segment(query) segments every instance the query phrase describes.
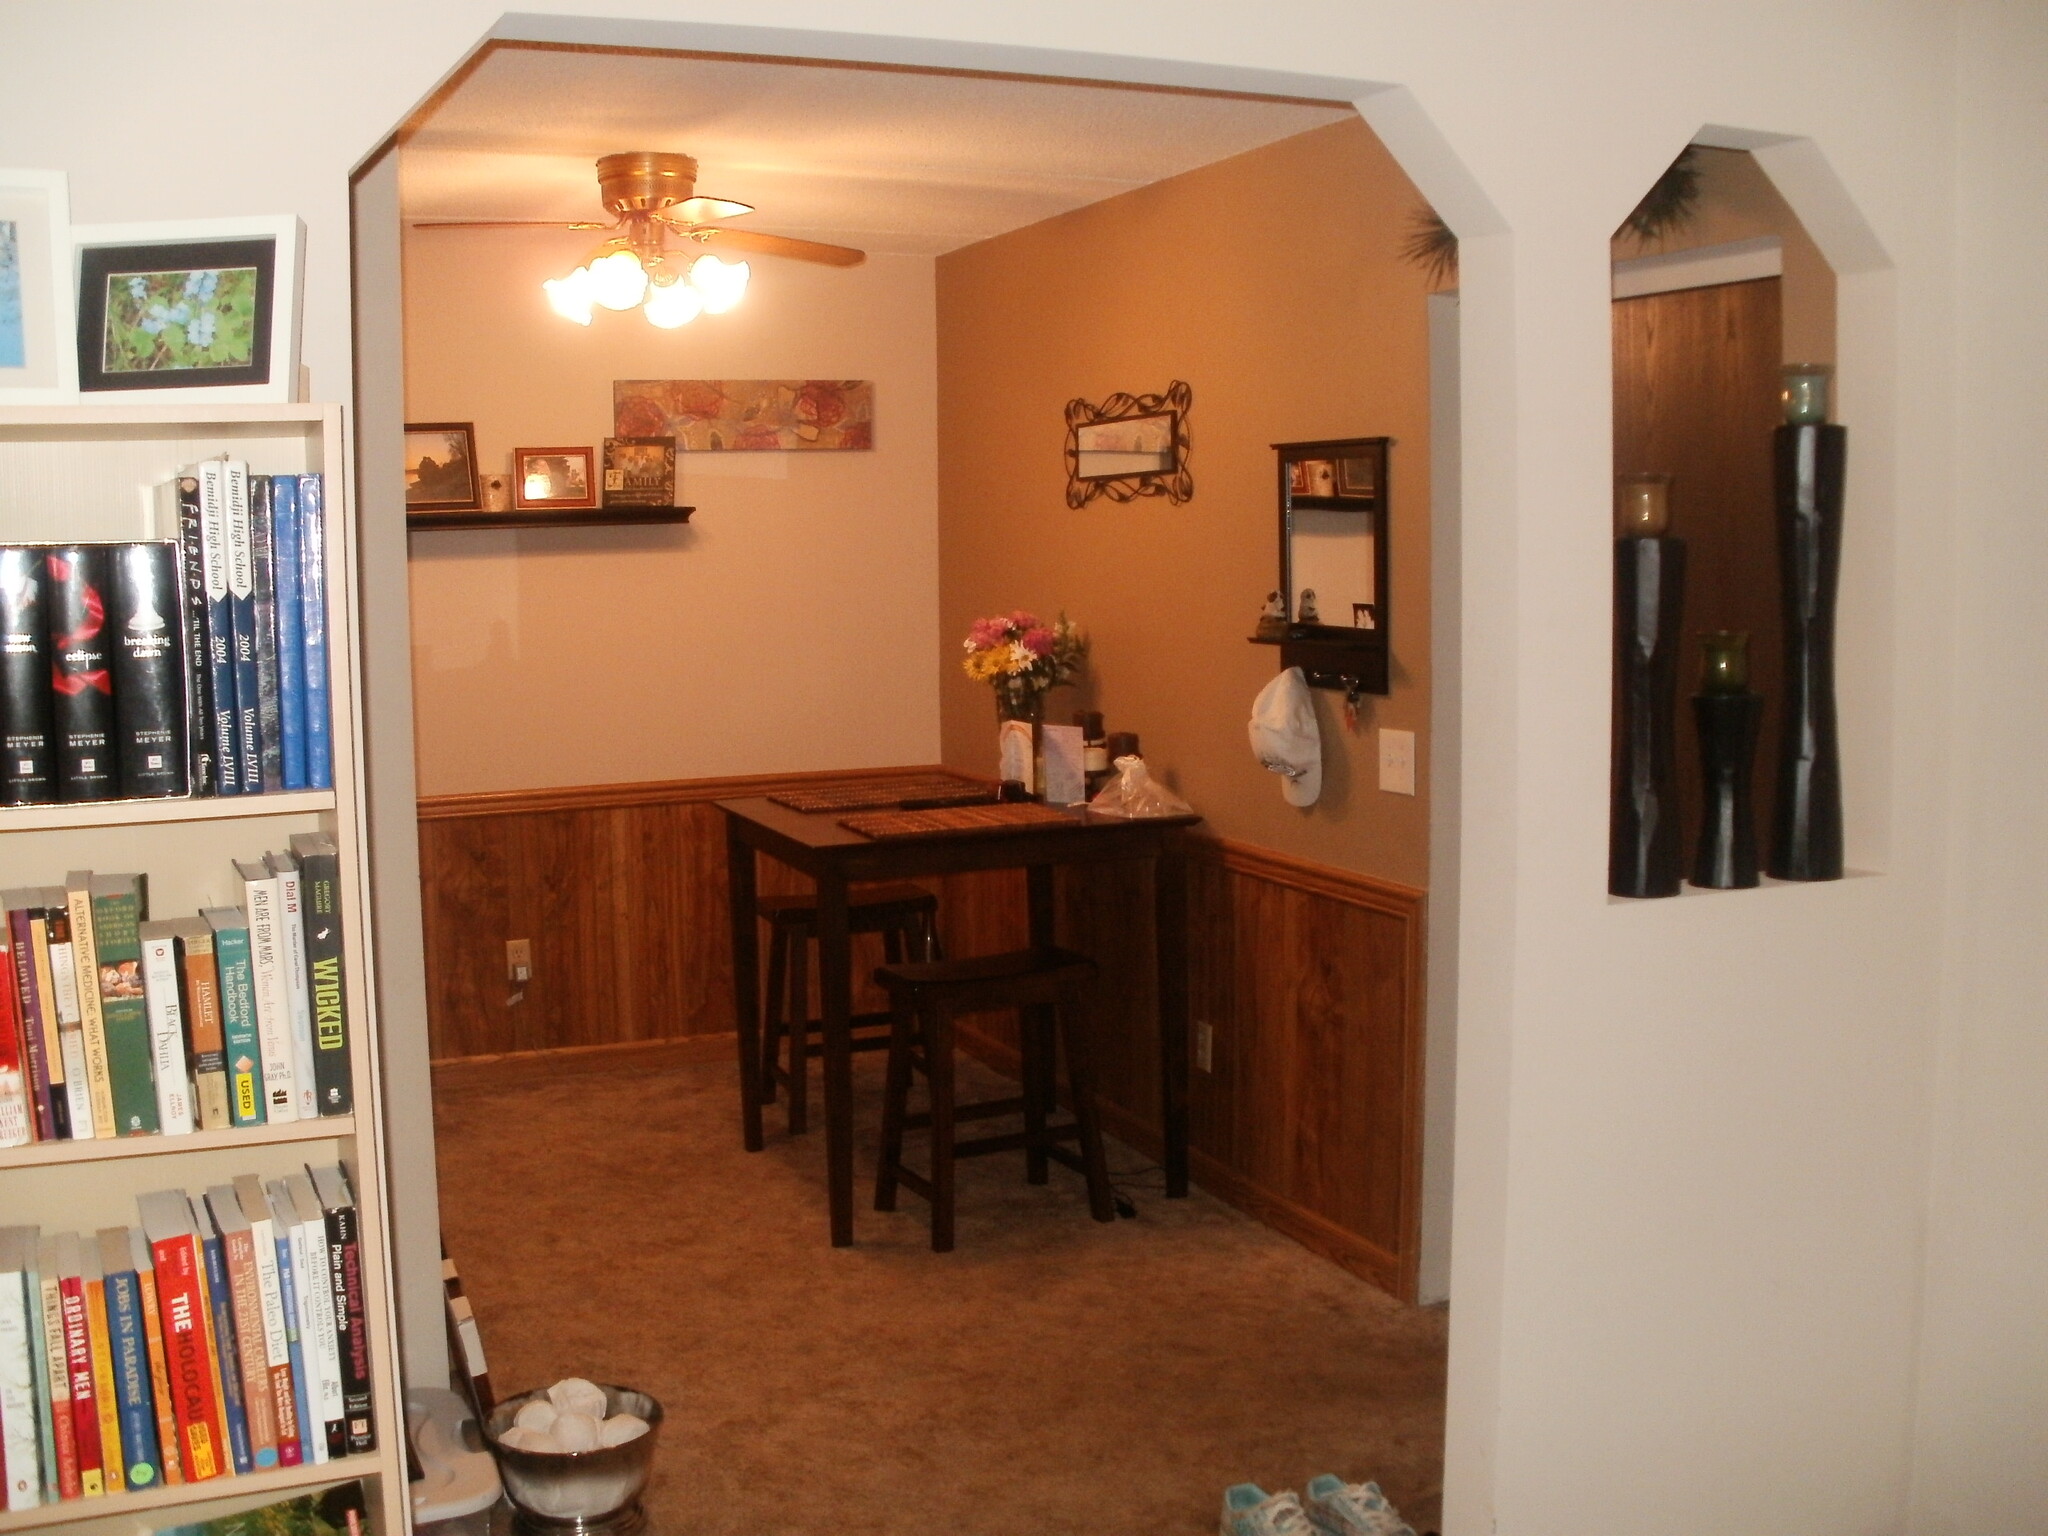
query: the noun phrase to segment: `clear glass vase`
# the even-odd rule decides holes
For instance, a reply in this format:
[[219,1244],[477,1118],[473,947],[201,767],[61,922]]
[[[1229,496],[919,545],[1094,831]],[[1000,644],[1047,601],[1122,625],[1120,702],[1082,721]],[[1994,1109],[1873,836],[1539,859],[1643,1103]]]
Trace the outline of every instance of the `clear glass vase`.
[[[994,686],[998,727],[998,771],[1004,782],[1006,794],[1035,796],[1042,781],[1043,723],[1046,690],[1021,685],[1014,680],[997,680]],[[1031,747],[1019,773],[1017,765],[1003,763],[1002,743],[1006,726],[1012,722],[1020,722],[1030,727]]]

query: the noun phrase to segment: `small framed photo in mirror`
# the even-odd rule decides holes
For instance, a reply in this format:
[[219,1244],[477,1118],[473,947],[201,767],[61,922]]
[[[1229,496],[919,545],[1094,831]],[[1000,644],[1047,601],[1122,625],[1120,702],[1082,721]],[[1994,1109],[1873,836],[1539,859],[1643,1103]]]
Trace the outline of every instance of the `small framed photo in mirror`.
[[1176,423],[1172,411],[1086,424],[1076,428],[1077,475],[1084,479],[1107,479],[1169,472],[1173,467]]
[[1359,456],[1337,459],[1335,469],[1336,493],[1344,498],[1371,498],[1377,494],[1374,458]]

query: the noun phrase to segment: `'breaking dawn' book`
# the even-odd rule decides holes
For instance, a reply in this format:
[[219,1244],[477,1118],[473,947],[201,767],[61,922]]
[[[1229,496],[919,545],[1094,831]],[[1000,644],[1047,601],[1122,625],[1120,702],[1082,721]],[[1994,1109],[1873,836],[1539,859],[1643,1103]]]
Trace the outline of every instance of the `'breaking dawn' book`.
[[178,549],[171,543],[152,542],[113,546],[109,590],[116,761],[120,793],[129,797],[166,797],[186,794],[190,782],[186,740],[186,676]]

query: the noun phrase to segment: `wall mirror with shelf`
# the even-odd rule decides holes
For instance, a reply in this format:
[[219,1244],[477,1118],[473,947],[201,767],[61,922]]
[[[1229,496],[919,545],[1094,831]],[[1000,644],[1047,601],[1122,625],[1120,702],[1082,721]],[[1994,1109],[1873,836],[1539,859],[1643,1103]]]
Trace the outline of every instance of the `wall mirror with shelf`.
[[1279,587],[1253,641],[1281,646],[1283,666],[1301,666],[1311,686],[1343,688],[1349,695],[1389,691],[1388,437],[1363,437],[1276,444],[1279,520]]

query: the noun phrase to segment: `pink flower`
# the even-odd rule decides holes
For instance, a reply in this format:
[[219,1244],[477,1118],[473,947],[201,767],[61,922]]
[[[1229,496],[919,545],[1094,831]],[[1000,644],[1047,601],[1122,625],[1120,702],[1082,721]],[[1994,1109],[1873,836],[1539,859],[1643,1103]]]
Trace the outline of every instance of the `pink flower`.
[[1042,626],[1034,626],[1026,630],[1020,637],[1020,643],[1027,650],[1039,657],[1050,656],[1054,646],[1054,635],[1052,631]]
[[1011,629],[1018,632],[1028,631],[1040,627],[1040,620],[1034,615],[1024,610],[1014,610],[1008,617],[1007,622]]
[[1006,622],[999,618],[984,618],[974,621],[968,638],[971,647],[975,649],[989,649],[1006,642],[1008,638]]

